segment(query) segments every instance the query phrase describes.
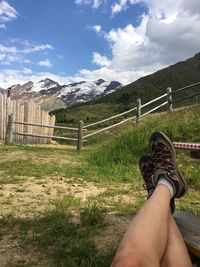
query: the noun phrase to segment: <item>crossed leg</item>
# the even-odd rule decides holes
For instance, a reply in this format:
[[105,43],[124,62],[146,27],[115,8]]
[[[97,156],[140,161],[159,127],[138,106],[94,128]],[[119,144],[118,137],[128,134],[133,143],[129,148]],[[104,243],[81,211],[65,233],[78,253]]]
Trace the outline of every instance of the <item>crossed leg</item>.
[[[160,267],[158,266],[167,267],[192,267],[191,262],[180,233],[171,215],[169,217],[169,206],[171,194],[165,185],[158,185],[150,198],[139,212],[134,218],[120,244],[111,266],[114,267]],[[176,257],[176,261],[172,259]]]
[[179,267],[177,266],[186,267],[192,267],[191,261],[187,250],[181,234],[176,224],[174,219],[170,213],[169,218],[169,224],[168,241],[166,249],[161,262],[161,267]]

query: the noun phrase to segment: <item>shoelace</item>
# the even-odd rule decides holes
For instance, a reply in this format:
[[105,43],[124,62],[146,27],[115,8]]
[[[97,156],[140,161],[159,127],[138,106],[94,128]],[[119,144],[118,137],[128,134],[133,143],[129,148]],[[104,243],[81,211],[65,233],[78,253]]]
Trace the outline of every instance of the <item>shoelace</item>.
[[[160,147],[159,148],[159,143],[157,147],[156,145],[154,152],[153,150],[153,156],[156,167],[159,168],[159,165],[164,170],[171,173],[174,173],[174,163],[172,158],[171,151],[165,146]],[[161,146],[161,143],[160,145]]]
[[143,183],[143,188],[149,192],[149,189],[150,191],[153,187],[152,181],[151,180],[151,176],[153,172],[153,166],[152,168],[148,165],[144,165],[142,171],[143,177],[145,181],[144,185]]

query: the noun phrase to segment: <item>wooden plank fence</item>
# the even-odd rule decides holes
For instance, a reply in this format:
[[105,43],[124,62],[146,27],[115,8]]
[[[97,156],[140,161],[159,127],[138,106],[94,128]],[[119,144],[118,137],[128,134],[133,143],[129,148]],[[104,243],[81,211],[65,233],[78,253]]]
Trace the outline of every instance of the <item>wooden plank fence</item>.
[[[0,92],[0,140],[5,142],[6,138],[7,129],[8,121],[9,114],[13,114],[13,120],[14,124],[13,127],[14,132],[23,133],[29,133],[33,135],[46,135],[53,136],[54,128],[40,127],[34,127],[36,126],[20,123],[15,122],[28,122],[34,124],[44,124],[52,126],[56,125],[55,124],[55,116],[51,116],[45,111],[41,110],[40,106],[33,102],[32,100],[28,102],[19,101],[13,100],[5,93],[1,94]],[[39,137],[14,134],[13,137],[13,142],[20,144],[30,144],[47,143],[51,140],[48,138],[43,138]]]

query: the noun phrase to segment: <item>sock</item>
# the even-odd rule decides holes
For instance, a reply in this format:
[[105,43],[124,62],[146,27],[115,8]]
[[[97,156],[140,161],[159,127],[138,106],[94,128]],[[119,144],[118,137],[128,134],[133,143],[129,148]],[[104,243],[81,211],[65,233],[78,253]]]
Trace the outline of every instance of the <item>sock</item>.
[[162,176],[159,180],[157,185],[161,184],[166,186],[168,189],[171,195],[171,199],[174,195],[174,190],[171,184],[169,183],[171,182],[166,181],[168,180],[163,177]]

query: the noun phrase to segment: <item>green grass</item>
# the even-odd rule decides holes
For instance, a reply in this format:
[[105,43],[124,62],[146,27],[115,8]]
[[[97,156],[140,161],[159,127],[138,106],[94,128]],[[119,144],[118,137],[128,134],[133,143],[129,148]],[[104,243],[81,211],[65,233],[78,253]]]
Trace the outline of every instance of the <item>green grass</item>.
[[[103,145],[86,156],[88,164],[87,164],[79,168],[79,174],[90,180],[101,181],[132,182],[137,182],[139,177],[138,161],[141,154],[149,152],[148,148],[148,144],[151,133],[155,131],[162,131],[168,135],[172,140],[181,141],[200,142],[200,137],[199,133],[200,129],[200,121],[199,117],[200,111],[200,107],[193,107],[192,109],[181,110],[171,114],[151,115],[151,119],[147,118],[141,121],[140,126],[132,125],[134,126],[129,126],[126,132],[117,138],[113,138],[111,142]],[[190,178],[190,184],[199,188],[200,188],[200,168],[198,160],[192,160],[182,151],[178,151],[178,162],[183,165],[183,169]]]
[[[55,209],[46,213],[44,217],[31,219],[3,218],[0,222],[1,229],[8,228],[17,228],[18,233],[15,237],[17,238],[21,248],[25,251],[30,252],[31,249],[37,249],[40,253],[46,257],[48,261],[48,265],[53,267],[57,266],[80,267],[105,267],[109,266],[112,260],[114,252],[114,247],[110,248],[103,256],[96,248],[94,241],[94,236],[98,237],[98,233],[99,229],[103,230],[106,225],[104,215],[97,205],[92,205],[88,204],[84,206],[80,207],[76,200],[71,196],[66,197],[61,203],[56,203]],[[76,210],[76,216],[72,215],[72,210]]]
[[45,175],[51,176],[56,175],[59,171],[59,173],[64,174],[64,172],[61,173],[60,171],[60,167],[58,166],[54,166],[51,164],[46,163],[44,164],[37,164],[37,165],[33,163],[29,160],[17,160],[13,161],[9,161],[1,163],[0,164],[0,170],[4,171],[5,174],[10,174],[10,171],[15,174],[13,175],[20,176],[28,176],[41,177]]
[[[162,131],[175,141],[181,141],[200,142],[200,106],[192,108],[179,110],[169,114],[165,113],[152,115],[142,119],[139,125],[131,123],[95,137],[84,146],[81,153],[77,154],[76,149],[67,149],[26,146],[0,146],[0,174],[1,194],[6,184],[17,184],[15,190],[18,195],[22,196],[24,191],[23,182],[27,177],[46,178],[61,177],[68,178],[67,182],[72,184],[80,178],[84,181],[93,182],[100,187],[104,187],[105,191],[96,196],[91,196],[84,202],[70,194],[56,200],[54,208],[46,211],[43,215],[30,218],[20,218],[13,216],[0,218],[0,238],[4,238],[6,232],[12,234],[12,238],[16,240],[25,255],[35,250],[41,257],[36,261],[44,260],[45,266],[56,267],[66,266],[71,267],[105,267],[110,265],[120,237],[116,236],[115,240],[103,243],[104,250],[98,248],[98,241],[104,235],[110,239],[109,230],[114,228],[116,235],[123,219],[128,221],[139,210],[146,200],[146,193],[142,186],[142,180],[139,172],[138,161],[141,154],[149,152],[148,144],[150,135],[154,131]],[[186,210],[200,215],[200,167],[199,160],[191,159],[186,151],[178,150],[178,163],[181,169],[187,176],[190,189],[186,196],[176,201],[176,210]],[[26,260],[19,262],[17,266],[28,266]],[[8,205],[12,205],[11,196],[6,199]],[[108,221],[111,215],[113,221]],[[38,178],[38,182],[43,181]]]

